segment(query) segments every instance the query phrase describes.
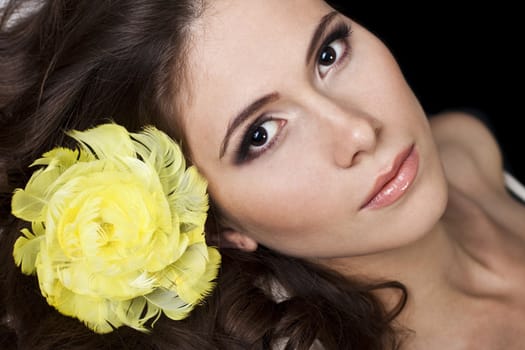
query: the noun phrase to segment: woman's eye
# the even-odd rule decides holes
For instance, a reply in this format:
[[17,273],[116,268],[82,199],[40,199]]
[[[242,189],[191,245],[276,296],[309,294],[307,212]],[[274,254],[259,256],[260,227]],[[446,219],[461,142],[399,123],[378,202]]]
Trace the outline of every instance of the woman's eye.
[[279,128],[280,121],[271,119],[271,120],[266,121],[256,127],[253,131],[250,136],[251,137],[250,142],[250,149],[255,150],[262,148],[272,140],[278,132]]
[[321,50],[318,59],[318,67],[319,73],[323,78],[333,67],[333,66],[338,64],[345,54],[347,45],[345,39],[337,39],[326,46]]
[[286,122],[286,120],[269,118],[261,122],[254,123],[248,130],[245,135],[237,152],[236,163],[241,163],[255,158],[260,155],[271,147],[278,137],[279,132]]

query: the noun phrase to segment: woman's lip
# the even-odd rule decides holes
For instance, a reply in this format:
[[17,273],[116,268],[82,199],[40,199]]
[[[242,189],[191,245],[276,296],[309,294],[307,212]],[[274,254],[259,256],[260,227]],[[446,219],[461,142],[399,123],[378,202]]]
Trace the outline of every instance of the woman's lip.
[[370,194],[360,209],[372,209],[385,207],[395,202],[405,193],[412,183],[417,175],[419,164],[419,156],[413,144],[396,156],[390,171],[378,177]]

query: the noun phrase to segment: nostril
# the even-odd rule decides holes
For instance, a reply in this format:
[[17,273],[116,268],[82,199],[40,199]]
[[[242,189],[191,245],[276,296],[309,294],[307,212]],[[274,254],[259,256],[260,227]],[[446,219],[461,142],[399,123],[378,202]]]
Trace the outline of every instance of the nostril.
[[360,163],[362,158],[363,157],[365,153],[363,151],[359,151],[355,153],[351,160],[350,166],[354,166]]

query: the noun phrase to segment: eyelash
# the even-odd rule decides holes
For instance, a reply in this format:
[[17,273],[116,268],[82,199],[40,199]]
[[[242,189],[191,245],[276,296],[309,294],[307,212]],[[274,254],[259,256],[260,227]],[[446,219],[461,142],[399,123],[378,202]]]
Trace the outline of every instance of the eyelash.
[[[286,122],[284,119],[279,119],[263,114],[256,119],[243,133],[244,136],[241,143],[237,149],[235,163],[240,164],[245,163],[256,158],[267,150],[272,147],[279,137],[279,133],[282,128]],[[279,123],[277,132],[275,136],[270,139],[262,146],[256,151],[250,152],[252,137],[257,129],[266,123],[273,121]]]
[[[279,136],[280,131],[286,122],[284,119],[277,119],[265,114],[260,116],[244,130],[242,139],[237,148],[235,160],[235,164],[242,164],[250,161],[256,158],[272,147]],[[349,38],[352,32],[350,26],[345,23],[341,23],[336,26],[324,40],[316,53],[317,60],[316,63],[317,68],[319,65],[318,61],[323,50],[339,40],[343,40],[344,44],[344,50],[343,52],[330,67],[330,70],[335,69],[339,66],[348,55],[350,51]],[[276,135],[272,138],[258,150],[254,152],[250,152],[252,137],[255,131],[260,127],[270,121],[275,121],[280,123],[279,128]],[[322,77],[326,75],[325,73]]]

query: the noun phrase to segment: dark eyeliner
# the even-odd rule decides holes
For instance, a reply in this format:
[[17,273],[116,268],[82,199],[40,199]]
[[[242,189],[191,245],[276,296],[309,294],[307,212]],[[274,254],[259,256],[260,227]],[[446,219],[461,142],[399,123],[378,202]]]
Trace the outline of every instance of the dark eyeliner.
[[330,44],[335,41],[342,39],[348,39],[352,33],[350,25],[344,22],[340,22],[326,37],[318,49],[316,53],[316,57],[319,58],[323,49],[324,49]]
[[243,136],[241,141],[239,145],[237,146],[235,154],[235,164],[238,165],[249,160],[249,153],[251,138],[253,134],[262,124],[271,119],[271,118],[263,114],[256,118],[256,120],[252,123],[244,130],[242,134]]

